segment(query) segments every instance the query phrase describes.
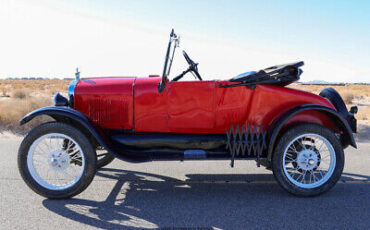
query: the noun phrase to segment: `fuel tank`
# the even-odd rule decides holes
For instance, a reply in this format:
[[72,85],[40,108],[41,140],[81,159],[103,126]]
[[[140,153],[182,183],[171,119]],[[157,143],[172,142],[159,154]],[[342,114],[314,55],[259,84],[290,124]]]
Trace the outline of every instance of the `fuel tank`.
[[104,129],[132,129],[133,125],[133,94],[135,79],[134,77],[111,77],[109,78],[92,78],[79,80],[74,90],[74,108],[87,116],[93,124]]

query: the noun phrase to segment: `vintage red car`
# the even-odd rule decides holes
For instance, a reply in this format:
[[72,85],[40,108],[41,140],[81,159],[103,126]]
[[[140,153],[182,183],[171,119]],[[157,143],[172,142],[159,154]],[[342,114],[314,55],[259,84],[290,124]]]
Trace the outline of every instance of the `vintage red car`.
[[[314,196],[327,191],[337,183],[344,168],[344,154],[343,149],[350,145],[356,147],[353,135],[356,130],[356,120],[354,116],[358,107],[352,107],[349,112],[339,94],[332,88],[325,89],[318,95],[286,87],[285,86],[299,79],[303,62],[299,62],[271,67],[263,70],[245,73],[228,80],[203,81],[198,71],[198,65],[183,51],[184,56],[189,65],[188,69],[170,81],[169,76],[175,50],[179,42],[177,35],[172,31],[171,33],[162,76],[89,78],[80,79],[78,71],[75,78],[69,86],[69,99],[57,94],[54,100],[55,106],[40,108],[25,116],[20,122],[23,125],[39,115],[48,115],[56,121],[42,124],[30,131],[23,141],[19,149],[18,163],[20,172],[27,185],[37,193],[48,198],[68,198],[80,193],[90,184],[94,177],[96,169],[106,165],[116,158],[135,163],[157,160],[229,160],[233,166],[235,160],[247,159],[256,161],[258,166],[262,165],[271,170],[281,187],[294,195],[305,196]],[[178,81],[189,72],[195,76],[196,81]]]

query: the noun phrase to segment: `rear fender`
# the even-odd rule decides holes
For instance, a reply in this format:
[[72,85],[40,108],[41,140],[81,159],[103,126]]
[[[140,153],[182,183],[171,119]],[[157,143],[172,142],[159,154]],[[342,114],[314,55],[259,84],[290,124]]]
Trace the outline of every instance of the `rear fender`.
[[352,145],[355,149],[357,147],[351,128],[348,123],[338,112],[331,108],[320,105],[303,105],[295,108],[291,110],[282,116],[274,122],[273,128],[269,130],[270,135],[268,148],[268,152],[267,157],[268,161],[271,161],[272,157],[273,150],[275,146],[277,140],[282,131],[283,127],[287,124],[289,120],[300,113],[304,111],[310,111],[308,110],[318,111],[324,114],[330,118],[334,122],[335,126],[339,128],[343,133],[344,137],[341,141],[343,146]]
[[34,118],[41,115],[46,115],[51,117],[55,120],[59,122],[63,122],[71,124],[78,127],[82,131],[93,141],[101,146],[111,154],[120,159],[131,162],[141,162],[145,160],[141,159],[136,159],[136,158],[119,154],[111,148],[108,144],[107,138],[103,135],[101,131],[93,127],[87,117],[78,111],[68,107],[64,107],[48,106],[50,107],[45,107],[35,110],[23,117],[20,121],[20,126],[30,121]]

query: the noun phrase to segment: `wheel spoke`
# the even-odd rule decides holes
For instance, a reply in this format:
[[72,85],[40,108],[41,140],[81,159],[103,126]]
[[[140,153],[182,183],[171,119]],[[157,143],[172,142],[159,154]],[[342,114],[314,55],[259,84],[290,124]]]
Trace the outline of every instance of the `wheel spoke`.
[[293,161],[296,161],[294,158],[287,156],[286,155],[286,159]]
[[306,174],[307,171],[305,169],[304,172],[301,182],[303,182],[305,180]]
[[54,172],[54,178],[56,184],[58,180],[57,175],[57,170],[53,170]]
[[314,188],[326,182],[332,174],[335,166],[335,152],[333,147],[327,139],[317,134],[302,134],[294,139],[287,145],[283,156],[284,158],[284,164],[283,166],[284,172],[289,180],[294,184],[300,187],[307,188]]
[[80,151],[79,150],[75,151],[78,152],[76,153],[71,157],[70,156],[70,160],[76,160],[81,158],[81,153],[76,151]]
[[301,145],[302,149],[306,149],[306,148],[300,140],[298,140],[298,143]]
[[315,183],[318,179],[316,176],[314,171],[312,169],[312,173],[314,180]]
[[56,190],[67,188],[74,185],[81,177],[85,166],[85,157],[80,146],[70,137],[64,134],[54,133],[52,134],[46,134],[40,137],[33,142],[29,150],[27,157],[27,162],[31,176],[41,185],[49,189]]
[[75,178],[75,177],[71,175],[66,171],[68,170],[63,170],[62,173],[67,176],[74,180]]
[[76,157],[74,156],[79,155],[79,151],[81,150],[77,149],[75,150],[71,153],[68,154],[72,157],[70,158],[73,159],[73,157]]
[[42,151],[40,152],[43,152],[43,154],[47,155],[51,152],[46,151],[42,148],[40,147],[42,146],[38,146],[38,149]]
[[46,179],[50,178],[49,177],[49,173],[51,169],[50,167],[49,167],[46,173]]
[[300,173],[300,174],[296,179],[298,182],[300,178],[303,178],[304,174],[303,173]]
[[322,172],[322,169],[321,171],[318,167],[317,170],[317,172],[318,170],[321,176],[321,180],[324,176]]
[[295,160],[291,160],[289,161],[285,161],[286,164],[293,163],[294,161],[294,163],[298,161]]

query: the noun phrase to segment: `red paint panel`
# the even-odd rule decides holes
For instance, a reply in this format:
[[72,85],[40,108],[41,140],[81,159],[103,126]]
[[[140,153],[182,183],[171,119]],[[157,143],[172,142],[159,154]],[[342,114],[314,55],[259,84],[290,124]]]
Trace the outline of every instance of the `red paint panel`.
[[133,84],[136,78],[92,78],[90,79],[83,79],[79,81],[75,89],[75,94],[74,101],[75,109],[86,115],[93,123],[93,124],[105,129],[131,129],[133,126]]
[[309,122],[314,123],[325,126],[330,129],[332,129],[336,126],[335,125],[331,119],[329,117],[318,111],[317,111],[307,110],[309,111],[304,111],[294,116],[286,122],[285,127],[286,128],[290,127],[297,124],[305,122]]
[[251,104],[248,118],[246,123],[250,124],[263,125],[264,129],[268,129],[273,121],[286,112],[300,105],[310,104],[314,104],[323,105],[335,109],[333,105],[329,101],[322,97],[317,95],[302,91],[289,88],[275,86],[269,85],[259,85],[255,88],[254,93],[253,100]]
[[135,99],[134,114],[135,132],[168,132],[167,121],[168,117],[167,110],[167,94],[165,89],[162,93],[158,93],[158,85],[161,79],[162,78],[137,78],[135,82]]
[[216,81],[190,82],[168,82],[165,89],[162,93],[158,93],[158,84],[160,79],[137,78],[135,84],[135,132],[155,132],[178,133],[224,133],[226,128],[230,128],[230,124],[244,123],[247,117],[248,108],[248,104],[251,100],[252,91],[248,87],[220,88],[217,86],[220,82]]
[[[230,128],[230,124],[244,124],[247,118],[249,109],[249,105],[252,99],[253,91],[246,87],[242,87],[222,88],[216,87],[216,124],[217,132],[225,132],[226,129]],[[217,82],[217,84],[221,83],[224,85],[228,84],[224,82]]]
[[172,131],[176,131],[179,129],[186,129],[190,130],[195,129],[213,129],[215,125],[215,81],[202,81],[193,82],[188,81],[184,82],[171,82],[166,85],[167,98],[168,120],[168,128]]

